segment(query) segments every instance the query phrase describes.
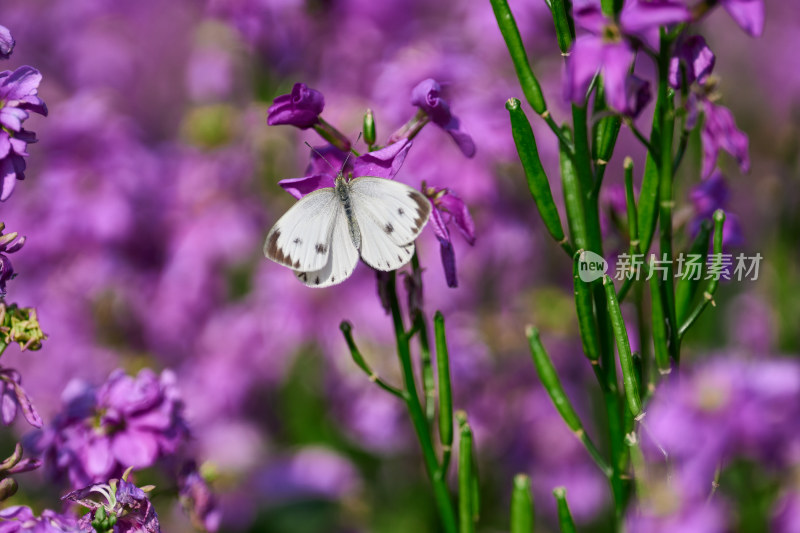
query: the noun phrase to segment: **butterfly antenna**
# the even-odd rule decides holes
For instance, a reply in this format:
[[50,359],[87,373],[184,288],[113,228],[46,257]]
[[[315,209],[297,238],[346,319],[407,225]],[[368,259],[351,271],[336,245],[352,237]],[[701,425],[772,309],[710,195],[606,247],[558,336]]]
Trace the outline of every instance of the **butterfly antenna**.
[[324,155],[315,148],[309,144],[306,140],[304,144],[308,147],[314,152],[324,161],[329,165],[331,169],[335,172],[337,171],[335,167],[326,159]]
[[[347,163],[353,151],[349,151],[345,159],[340,172],[343,173]],[[358,136],[354,144],[357,144],[360,140],[362,136],[362,132],[359,132]]]

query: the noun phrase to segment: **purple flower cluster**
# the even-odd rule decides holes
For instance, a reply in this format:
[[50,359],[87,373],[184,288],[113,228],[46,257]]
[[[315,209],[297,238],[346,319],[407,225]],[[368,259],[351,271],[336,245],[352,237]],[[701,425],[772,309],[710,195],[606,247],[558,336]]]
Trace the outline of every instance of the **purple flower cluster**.
[[[111,529],[105,525],[111,526],[114,533],[160,533],[161,529],[157,515],[144,490],[138,487],[126,479],[128,472],[120,479],[112,480],[108,483],[98,483],[70,492],[61,499],[74,502],[90,509],[90,512],[83,516],[78,523],[82,531],[99,531]],[[146,487],[149,491],[154,487]]]
[[[799,466],[800,432],[795,422],[800,414],[800,364],[794,359],[744,360],[728,356],[715,358],[699,366],[690,374],[660,386],[648,413],[641,441],[649,459],[645,481],[651,484],[648,495],[629,516],[628,530],[634,533],[643,532],[678,531],[710,533],[728,531],[730,514],[726,512],[725,487],[721,487],[709,502],[716,471],[726,469],[735,458],[746,458],[757,462],[774,475]],[[773,531],[789,533],[793,514],[787,510],[788,502],[781,502],[775,512],[778,520]]]
[[64,391],[62,412],[33,441],[49,467],[55,474],[66,473],[73,487],[80,487],[121,475],[129,466],[138,469],[152,466],[159,458],[174,455],[187,439],[188,431],[183,415],[183,405],[176,391],[173,374],[166,370],[159,376],[145,368],[134,378],[120,369],[112,373],[105,384],[98,388],[76,380]]
[[23,180],[26,166],[24,158],[28,156],[27,144],[36,142],[35,134],[22,128],[22,124],[29,116],[29,111],[47,116],[47,106],[37,95],[42,76],[37,69],[27,66],[22,66],[13,71],[0,71],[0,124],[3,128],[0,132],[0,201],[6,201],[14,190],[17,180]]
[[80,526],[75,518],[68,514],[61,514],[48,509],[42,512],[40,516],[36,516],[28,506],[12,506],[0,511],[0,530],[4,533],[28,533],[32,532],[43,533],[88,533],[93,530]]

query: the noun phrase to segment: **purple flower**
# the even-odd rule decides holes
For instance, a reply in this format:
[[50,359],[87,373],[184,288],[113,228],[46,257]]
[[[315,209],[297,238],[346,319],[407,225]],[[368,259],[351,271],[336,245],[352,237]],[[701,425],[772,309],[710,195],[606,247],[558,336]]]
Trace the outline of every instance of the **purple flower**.
[[574,42],[566,63],[563,91],[565,99],[580,105],[584,103],[591,81],[598,72],[602,73],[605,93],[609,105],[621,113],[636,116],[643,106],[643,98],[650,95],[642,90],[643,81],[639,80],[629,83],[630,67],[634,59],[634,48],[626,38],[634,38],[653,48],[657,47],[659,27],[688,20],[691,14],[683,4],[667,0],[644,2],[634,0],[626,3],[620,15],[618,24],[603,15],[599,1],[593,0],[583,0],[575,3],[574,13],[576,25],[589,32],[589,35],[581,35]]
[[93,529],[80,526],[73,516],[67,514],[60,514],[50,510],[44,510],[40,516],[36,517],[30,508],[23,506],[13,506],[0,511],[0,533],[91,533]]
[[695,216],[689,226],[691,235],[696,235],[699,231],[701,224],[706,220],[712,220],[714,212],[718,209],[726,210],[726,219],[723,226],[723,247],[743,245],[744,239],[738,217],[734,214],[728,213],[726,209],[730,191],[724,176],[717,170],[708,179],[704,180],[690,191],[689,197],[695,209]]
[[[19,251],[23,246],[25,242],[25,237],[21,237],[17,239],[18,234],[14,232],[12,233],[0,235],[0,296],[5,296],[6,292],[6,282],[15,277],[15,272],[12,264],[7,255]],[[4,229],[4,225],[0,222],[0,233]]]
[[12,193],[17,179],[24,180],[25,161],[27,144],[36,142],[35,134],[22,128],[22,124],[29,116],[29,110],[46,116],[47,110],[45,103],[37,96],[38,88],[42,78],[38,70],[28,66],[22,66],[13,71],[0,72],[0,139],[0,201],[6,200]]
[[764,11],[764,4],[763,0],[721,0],[719,2],[728,13],[745,32],[754,37],[760,37],[763,32],[765,16]]
[[790,533],[800,531],[800,491],[796,486],[779,497],[778,501],[774,506],[772,514],[771,526],[774,533]]
[[214,532],[218,530],[221,518],[221,513],[214,495],[206,481],[197,469],[196,464],[190,462],[183,470],[179,478],[179,498],[182,505],[188,514],[193,524],[197,528],[205,531]]
[[303,83],[296,83],[290,94],[278,96],[268,110],[268,125],[291,125],[303,129],[310,128],[319,122],[319,116],[324,107],[324,97],[320,92],[309,88]]
[[699,35],[693,35],[679,42],[670,64],[669,83],[674,88],[678,89],[682,85],[680,64],[684,64],[687,83],[690,84],[696,81],[703,84],[715,66],[715,56],[706,43],[705,39]]
[[12,52],[15,45],[15,42],[8,28],[4,26],[0,25],[0,58],[4,59],[8,59]]
[[[156,513],[144,490],[129,482],[124,478],[106,483],[97,483],[71,492],[64,496],[61,500],[71,501],[91,509],[78,523],[88,531],[92,531],[92,523],[98,516],[98,510],[102,509],[100,516],[112,516],[116,519],[113,529],[114,533],[161,533],[160,524]],[[147,487],[148,491],[154,487]]]
[[42,427],[42,420],[33,404],[28,397],[21,385],[21,375],[15,370],[7,368],[0,368],[0,396],[2,419],[3,424],[10,425],[16,417],[18,411],[21,411],[25,419],[33,426],[38,428]]
[[56,473],[67,472],[73,486],[81,486],[118,476],[127,467],[143,468],[153,465],[158,458],[173,455],[186,439],[188,432],[183,415],[183,406],[176,392],[173,373],[164,370],[160,377],[148,369],[142,369],[135,378],[127,375],[121,370],[113,372],[106,383],[98,389],[81,382],[72,382],[64,392],[64,409],[51,426],[47,427],[34,443]]
[[433,209],[431,215],[432,228],[440,244],[441,258],[448,286],[453,288],[458,286],[456,272],[455,255],[448,225],[452,221],[469,244],[474,246],[475,240],[475,229],[473,220],[465,203],[448,188],[423,187],[424,192],[431,202]]
[[[413,142],[406,140],[401,140],[382,149],[354,158],[348,158],[346,153],[330,145],[311,153],[311,160],[306,170],[306,176],[301,178],[293,178],[281,180],[278,184],[293,196],[298,199],[320,188],[333,187],[338,169],[342,169],[343,174],[356,178],[362,176],[371,176],[392,179],[399,170]],[[342,168],[346,159],[348,163]]]
[[438,82],[430,78],[419,83],[412,91],[411,102],[422,110],[430,119],[434,123],[445,130],[454,140],[464,155],[470,158],[475,155],[476,149],[474,142],[471,136],[460,129],[460,120],[451,113],[449,102],[441,97],[442,88]]
[[737,128],[733,115],[729,109],[714,103],[703,94],[697,95],[693,93],[690,97],[688,104],[690,119],[689,128],[700,110],[704,114],[704,119],[701,131],[701,138],[703,146],[703,154],[702,177],[707,179],[715,169],[720,149],[724,150],[736,158],[741,171],[745,173],[750,170],[749,147],[749,141],[747,135]]

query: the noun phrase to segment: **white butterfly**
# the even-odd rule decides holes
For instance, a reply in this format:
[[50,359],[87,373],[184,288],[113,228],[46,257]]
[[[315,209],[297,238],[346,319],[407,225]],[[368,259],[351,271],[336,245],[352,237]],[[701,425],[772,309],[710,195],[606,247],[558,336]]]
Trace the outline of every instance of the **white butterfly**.
[[303,197],[282,216],[269,232],[264,247],[266,257],[295,271],[296,277],[310,287],[326,287],[343,282],[352,274],[360,256],[369,266],[384,272],[403,267],[414,254],[414,242],[427,222],[431,211],[430,202],[423,194],[404,184],[384,178],[364,176],[347,181],[340,171],[335,180],[335,186],[317,190]]

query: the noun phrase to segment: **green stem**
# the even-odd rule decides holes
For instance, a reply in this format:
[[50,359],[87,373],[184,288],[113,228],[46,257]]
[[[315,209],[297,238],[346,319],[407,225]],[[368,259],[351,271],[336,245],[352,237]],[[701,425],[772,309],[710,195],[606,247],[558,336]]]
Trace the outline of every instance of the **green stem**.
[[641,401],[633,366],[632,355],[625,325],[616,296],[616,292],[612,281],[608,276],[604,276],[603,283],[605,290],[608,310],[616,340],[626,398],[630,412],[634,417],[638,417],[642,411]]
[[470,427],[468,423],[464,423],[460,428],[459,451],[458,479],[459,493],[459,517],[460,533],[474,533],[475,529],[475,524],[474,520],[475,512],[473,497],[473,489],[474,481],[473,477],[472,434]]
[[550,358],[541,342],[538,331],[530,325],[526,330],[532,357],[540,379],[557,410],[566,424],[584,445],[592,458],[601,470],[607,477],[611,478],[612,470],[592,441],[585,432],[583,425],[567,396],[560,381]]
[[668,345],[670,356],[677,364],[680,358],[678,332],[676,315],[672,244],[673,182],[673,165],[672,152],[674,132],[674,95],[670,95],[668,83],[670,60],[670,42],[664,35],[662,29],[661,47],[659,57],[659,95],[663,97],[663,104],[660,109],[661,113],[659,119],[661,124],[659,138],[660,142],[659,179],[659,224],[660,252],[666,268],[666,279],[661,280],[663,301],[668,328]]
[[[681,340],[685,334],[691,327],[709,304],[715,305],[713,298],[719,283],[719,279],[715,274],[711,279],[703,295],[703,299],[680,327],[678,336]],[[721,210],[717,210],[714,214],[714,230],[713,245],[714,261],[712,269],[713,272],[719,272],[722,264],[722,248],[723,230],[725,218],[725,213]]]
[[434,316],[434,324],[439,391],[439,436],[443,451],[443,455],[440,467],[440,477],[445,480],[450,461],[453,439],[453,413],[452,396],[449,363],[449,352],[446,339],[444,317],[438,310]]
[[563,136],[560,129],[552,118],[548,109],[538,81],[534,74],[529,61],[515,20],[506,0],[490,0],[500,30],[508,49],[522,89],[526,99],[531,106],[545,121],[558,138],[567,148],[568,152],[572,153],[572,146]]
[[387,285],[390,307],[394,325],[398,357],[401,365],[405,387],[403,394],[410,417],[421,447],[426,471],[433,486],[435,499],[444,531],[448,533],[456,533],[457,529],[455,515],[445,479],[441,475],[440,469],[429,430],[427,420],[418,396],[413,370],[409,342],[405,329],[396,290],[396,273],[391,271]]
[[532,533],[534,524],[534,512],[530,478],[522,474],[517,474],[514,479],[511,501],[510,524],[510,533]]
[[573,250],[565,236],[559,214],[553,199],[551,189],[539,156],[534,134],[518,99],[512,98],[506,102],[506,107],[509,112],[512,130],[512,134],[523,169],[525,173],[529,189],[542,219],[546,227],[553,238],[571,257]]
[[358,367],[362,369],[372,382],[376,383],[382,389],[404,400],[405,398],[403,391],[387,383],[374,372],[363,357],[355,343],[352,334],[352,324],[348,321],[341,321],[340,328],[344,336],[352,358]]
[[577,533],[576,527],[567,503],[566,496],[566,489],[563,487],[554,488],[553,494],[557,501],[557,509],[560,529],[562,533]]

